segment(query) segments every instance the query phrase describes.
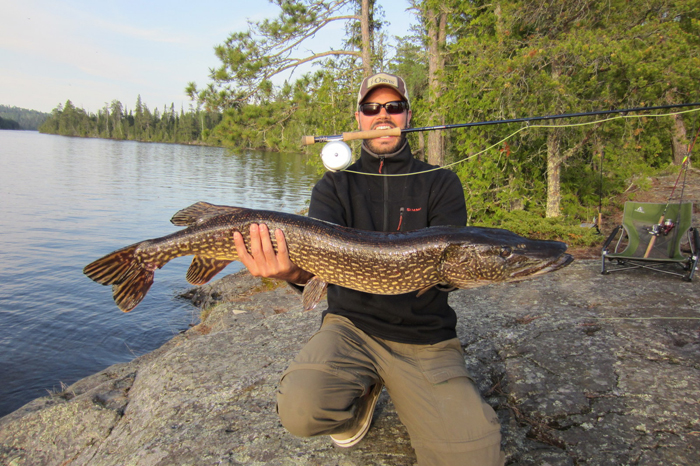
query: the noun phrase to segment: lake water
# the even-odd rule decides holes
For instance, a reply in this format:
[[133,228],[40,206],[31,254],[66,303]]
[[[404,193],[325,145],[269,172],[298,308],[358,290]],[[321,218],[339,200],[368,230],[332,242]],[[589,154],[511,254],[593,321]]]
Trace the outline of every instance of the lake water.
[[[199,310],[176,296],[190,287],[184,277],[191,258],[176,259],[157,272],[154,285],[142,303],[130,313],[121,313],[112,300],[110,288],[96,284],[82,274],[83,266],[111,251],[142,240],[166,235],[179,229],[168,222],[175,212],[200,200],[220,204],[293,212],[304,208],[318,176],[304,155],[249,152],[236,155],[220,148],[74,138],[19,131],[0,131],[0,417],[34,399],[116,363],[127,361],[156,348],[198,320]],[[240,263],[233,263],[216,278],[241,269]]]

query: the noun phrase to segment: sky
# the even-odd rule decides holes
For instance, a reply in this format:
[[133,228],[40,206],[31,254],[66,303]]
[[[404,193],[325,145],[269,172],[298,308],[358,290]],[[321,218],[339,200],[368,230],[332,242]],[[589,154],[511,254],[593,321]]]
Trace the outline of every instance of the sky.
[[[48,112],[69,100],[77,107],[95,113],[113,100],[118,100],[128,108],[134,108],[138,94],[150,109],[173,105],[187,110],[192,103],[183,90],[193,80],[200,88],[209,83],[209,70],[221,64],[214,54],[214,47],[223,43],[232,32],[248,30],[248,22],[275,17],[280,9],[265,0],[200,0],[196,2],[177,2],[161,0],[121,0],[114,2],[87,0],[0,0],[0,104]],[[414,19],[407,0],[379,0],[390,23],[388,31],[391,36],[405,35]],[[339,48],[343,30],[340,21],[336,28],[307,46],[315,51],[335,42]]]

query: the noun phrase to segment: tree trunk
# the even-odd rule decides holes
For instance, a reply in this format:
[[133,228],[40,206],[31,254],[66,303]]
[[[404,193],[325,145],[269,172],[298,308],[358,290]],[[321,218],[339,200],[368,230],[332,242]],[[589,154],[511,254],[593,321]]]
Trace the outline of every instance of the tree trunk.
[[[437,108],[437,103],[442,93],[441,78],[445,65],[443,52],[446,39],[446,30],[447,14],[425,4],[425,17],[427,24],[427,31],[429,43],[429,83],[428,98],[430,110],[429,121],[429,126],[444,124],[444,116]],[[440,131],[432,131],[428,133],[427,153],[428,163],[440,166],[444,165],[445,147],[444,133]]]
[[[673,115],[674,128],[671,132],[671,146],[674,165],[681,165],[688,154],[687,135],[686,127],[682,118],[680,115]],[[674,88],[667,91],[665,98],[667,103],[671,104],[675,101],[678,89]]]
[[674,129],[672,133],[672,147],[673,161],[674,165],[681,165],[688,154],[687,135],[686,127],[680,115],[673,115],[674,123]]
[[560,180],[561,166],[563,162],[563,157],[561,154],[561,129],[551,129],[547,139],[547,199],[546,218],[560,217],[560,205],[561,199]]
[[369,4],[369,0],[362,0],[361,5],[361,23],[362,57],[364,77],[368,77],[372,74],[371,57],[371,47],[370,24]]
[[424,161],[425,159],[425,143],[424,132],[420,131],[416,134],[418,134],[418,149],[417,153],[414,153],[414,156],[418,156],[417,157],[420,161]]
[[494,10],[494,14],[496,18],[496,35],[499,44],[503,44],[504,33],[505,29],[502,14],[501,4],[496,2]]
[[[547,197],[546,218],[560,217],[561,188],[560,184],[561,168],[564,158],[561,147],[562,129],[556,128],[551,128],[547,138]],[[560,76],[560,67],[554,58],[551,63],[551,75],[553,82],[557,82]]]

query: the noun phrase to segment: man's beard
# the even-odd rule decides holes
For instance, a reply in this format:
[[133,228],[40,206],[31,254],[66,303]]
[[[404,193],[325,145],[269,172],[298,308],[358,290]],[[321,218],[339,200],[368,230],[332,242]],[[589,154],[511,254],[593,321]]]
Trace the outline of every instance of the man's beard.
[[376,155],[381,155],[392,154],[398,151],[403,145],[405,141],[405,137],[401,136],[396,140],[395,144],[391,145],[383,145],[381,146],[377,144],[375,139],[365,140],[366,147],[372,152]]
[[[405,136],[401,135],[400,137],[396,138],[393,144],[382,144],[381,141],[384,141],[380,138],[364,140],[364,142],[367,148],[376,155],[382,155],[395,153],[402,147],[405,141]],[[398,127],[391,121],[381,121],[376,123],[372,126],[371,130],[377,129],[378,126],[388,126],[392,129]]]

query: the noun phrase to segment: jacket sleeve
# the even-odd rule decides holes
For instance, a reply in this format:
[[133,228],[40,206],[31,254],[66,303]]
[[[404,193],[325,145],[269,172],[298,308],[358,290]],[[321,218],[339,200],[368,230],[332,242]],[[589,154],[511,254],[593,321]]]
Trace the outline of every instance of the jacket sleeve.
[[343,205],[337,193],[342,192],[338,185],[343,183],[342,174],[327,172],[317,184],[313,188],[310,201],[308,216],[317,219],[326,221],[343,226],[347,226],[346,209],[347,207]]
[[445,225],[462,226],[466,225],[467,220],[467,216],[464,192],[461,182],[458,177],[454,172],[447,170],[442,170],[443,174],[433,186],[429,195],[429,201],[430,213],[428,221],[430,226],[441,226]]

